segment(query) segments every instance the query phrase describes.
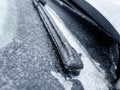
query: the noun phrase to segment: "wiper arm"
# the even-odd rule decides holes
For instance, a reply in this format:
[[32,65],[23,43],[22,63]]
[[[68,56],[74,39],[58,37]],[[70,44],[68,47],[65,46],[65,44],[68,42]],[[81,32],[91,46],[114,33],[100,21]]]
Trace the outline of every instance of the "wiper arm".
[[47,11],[44,7],[45,3],[44,5],[43,0],[40,0],[40,3],[36,2],[36,0],[33,0],[33,3],[37,10],[45,26],[53,41],[57,49],[63,64],[65,69],[69,71],[71,73],[75,75],[79,75],[80,70],[83,68],[83,64],[80,57],[81,57],[81,55],[77,53],[74,49],[75,48],[72,48],[68,42],[63,34],[56,25],[54,21]]

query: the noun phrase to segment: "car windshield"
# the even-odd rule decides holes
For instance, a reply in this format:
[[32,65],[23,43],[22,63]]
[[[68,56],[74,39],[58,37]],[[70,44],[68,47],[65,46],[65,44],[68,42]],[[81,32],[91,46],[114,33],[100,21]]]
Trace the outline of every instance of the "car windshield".
[[114,0],[116,1],[112,0],[84,0],[86,1],[99,11],[108,21],[112,24],[119,34],[120,34],[120,19],[119,21],[120,17],[120,0]]

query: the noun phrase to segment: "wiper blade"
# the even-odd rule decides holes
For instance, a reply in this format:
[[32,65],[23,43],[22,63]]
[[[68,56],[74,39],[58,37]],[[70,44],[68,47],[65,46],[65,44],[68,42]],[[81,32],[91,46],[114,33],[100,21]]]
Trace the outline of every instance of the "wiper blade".
[[73,5],[72,4],[70,1],[66,0],[55,0],[55,2],[59,3],[59,4],[67,9],[77,16],[81,18],[92,25],[100,28],[100,26],[92,19],[87,15],[80,11]]

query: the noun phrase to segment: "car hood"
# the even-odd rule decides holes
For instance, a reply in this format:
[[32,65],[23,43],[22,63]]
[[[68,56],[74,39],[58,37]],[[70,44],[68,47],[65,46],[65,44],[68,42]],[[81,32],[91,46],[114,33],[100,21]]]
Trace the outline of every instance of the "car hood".
[[89,15],[93,18],[92,19],[96,21],[104,30],[107,34],[113,38],[120,44],[120,0],[114,0],[116,1],[110,0],[70,0],[73,1],[75,3],[81,8]]
[[120,34],[120,0],[114,0],[116,1],[112,0],[84,0],[86,1],[98,10],[108,21],[112,24],[119,34]]

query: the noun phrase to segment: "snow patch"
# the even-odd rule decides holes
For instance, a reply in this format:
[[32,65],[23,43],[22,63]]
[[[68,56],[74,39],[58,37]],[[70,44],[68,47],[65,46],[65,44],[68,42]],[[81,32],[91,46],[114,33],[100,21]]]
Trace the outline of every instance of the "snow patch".
[[117,82],[117,84],[115,86],[116,90],[120,90],[120,78]]
[[67,80],[59,73],[57,73],[53,71],[51,71],[51,73],[60,83],[60,84],[64,86],[65,90],[71,90],[72,86],[73,88],[73,83],[71,81]]
[[[10,14],[9,7],[10,9],[9,5],[9,1],[7,0],[1,0],[0,3],[0,49],[4,47],[12,41],[14,33],[15,32],[11,29],[14,29],[9,27],[11,22],[13,21],[10,20],[9,19]],[[13,24],[12,26],[14,26]],[[9,20],[9,23],[8,21]]]
[[[108,85],[109,85],[107,80],[104,78],[106,78],[105,73],[105,71],[99,67],[99,63],[95,62],[90,56],[86,50],[77,39],[68,29],[60,18],[50,7],[46,5],[45,7],[48,12],[54,21],[55,23],[61,31],[69,43],[77,52],[82,54],[82,57],[81,58],[83,62],[84,66],[84,67],[81,71],[79,76],[77,77],[72,78],[75,79],[79,80],[82,84],[85,90],[109,90]],[[61,82],[60,79],[59,81]]]

